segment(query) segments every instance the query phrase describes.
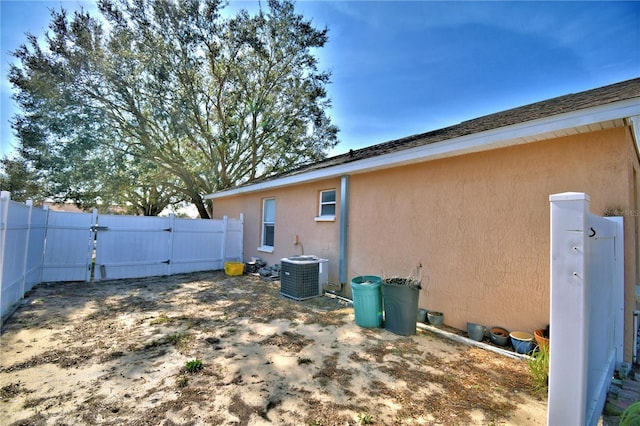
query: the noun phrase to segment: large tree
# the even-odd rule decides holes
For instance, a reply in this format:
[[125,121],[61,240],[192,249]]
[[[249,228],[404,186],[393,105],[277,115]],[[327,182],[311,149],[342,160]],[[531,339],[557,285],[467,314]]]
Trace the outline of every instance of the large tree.
[[[331,105],[324,88],[329,83],[329,73],[318,70],[314,49],[323,47],[327,40],[327,29],[319,30],[295,11],[292,2],[269,0],[267,9],[252,15],[243,10],[229,19],[221,15],[223,5],[218,0],[101,0],[98,4],[101,16],[98,20],[81,10],[70,17],[64,10],[53,11],[45,48],[40,47],[38,38],[30,36],[29,42],[13,53],[20,63],[11,68],[10,79],[17,90],[16,98],[24,113],[13,121],[21,143],[32,147],[26,159],[39,162],[38,168],[57,170],[58,182],[50,186],[60,193],[76,186],[88,193],[92,191],[78,175],[123,177],[123,182],[139,182],[141,189],[162,181],[162,188],[153,190],[193,202],[202,217],[209,217],[202,195],[281,172],[303,163],[320,159],[337,143],[337,130],[324,111]],[[77,166],[97,170],[74,173]],[[155,175],[138,175],[141,170],[154,171]],[[96,198],[104,197],[98,190]]]

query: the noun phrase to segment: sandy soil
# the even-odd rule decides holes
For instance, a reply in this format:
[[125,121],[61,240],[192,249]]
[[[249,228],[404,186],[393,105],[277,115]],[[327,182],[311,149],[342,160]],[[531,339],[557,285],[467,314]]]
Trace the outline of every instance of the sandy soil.
[[[526,363],[448,340],[423,329],[411,337],[397,336],[383,329],[362,329],[354,323],[353,309],[339,300],[326,297],[299,302],[278,296],[279,282],[266,282],[251,276],[227,277],[219,271],[167,277],[94,283],[73,283],[37,286],[2,328],[0,371],[0,423],[4,425],[295,425],[488,424],[537,425],[546,423],[546,397],[533,393]],[[193,372],[187,371],[187,362],[195,367]]]

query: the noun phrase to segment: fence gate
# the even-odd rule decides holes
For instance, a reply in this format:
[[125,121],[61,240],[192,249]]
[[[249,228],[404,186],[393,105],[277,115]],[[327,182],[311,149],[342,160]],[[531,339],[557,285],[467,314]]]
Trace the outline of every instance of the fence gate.
[[624,265],[623,218],[600,217],[589,212],[589,195],[582,193],[564,193],[550,196],[551,206],[551,322],[548,425],[565,424],[596,425],[603,408],[614,370],[623,360],[624,301]]
[[107,215],[100,215],[98,219],[96,242],[95,279],[101,280],[166,275],[170,274],[171,245],[173,236],[171,223],[171,219],[162,217],[146,217]]
[[41,281],[46,282],[77,281],[90,281],[92,260],[94,245],[94,234],[93,227],[97,214],[97,209],[92,213],[74,213],[48,210],[46,229],[46,242],[43,256],[42,273]]

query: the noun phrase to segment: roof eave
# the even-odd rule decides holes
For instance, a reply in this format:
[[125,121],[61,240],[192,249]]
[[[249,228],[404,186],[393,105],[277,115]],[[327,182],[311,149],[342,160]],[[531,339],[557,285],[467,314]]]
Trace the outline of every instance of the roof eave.
[[250,185],[235,188],[206,195],[204,199],[215,199],[244,194],[336,177],[403,165],[494,149],[548,139],[561,131],[613,120],[618,120],[640,115],[640,98],[636,97],[595,107],[547,117],[437,142],[431,143],[338,165],[273,179]]

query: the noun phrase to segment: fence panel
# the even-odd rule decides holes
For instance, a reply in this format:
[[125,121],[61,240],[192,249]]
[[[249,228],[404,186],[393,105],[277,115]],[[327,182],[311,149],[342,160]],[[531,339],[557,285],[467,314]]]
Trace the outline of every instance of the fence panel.
[[623,222],[621,218],[602,218],[589,213],[589,196],[583,193],[565,193],[550,196],[551,209],[551,319],[548,424],[567,424],[596,425],[602,411],[614,368],[622,362],[623,350],[624,284]]
[[23,294],[31,289],[35,285],[41,282],[42,271],[43,253],[45,245],[46,225],[48,210],[37,208],[32,208],[31,213],[29,235],[28,247],[26,255],[26,259],[24,285]]
[[96,254],[94,278],[98,280],[131,278],[166,275],[170,274],[171,241],[172,235],[172,219],[164,217],[140,217],[132,216],[100,215],[98,221],[96,243]]
[[11,201],[9,193],[3,191],[0,197],[0,321],[4,319],[13,305],[17,302],[36,284],[41,282],[90,281],[93,257],[95,252],[95,279],[99,280],[153,276],[208,270],[221,270],[227,260],[243,261],[243,219],[203,220],[129,216],[98,215],[96,209],[91,213],[77,213],[54,211],[32,207],[31,203],[24,204]]
[[175,219],[173,241],[171,268],[173,273],[182,273],[206,270],[221,270],[224,266],[224,254],[219,245],[211,242],[218,241],[224,238],[225,228],[225,223],[220,220]]
[[239,219],[228,219],[227,226],[227,232],[225,250],[225,260],[230,261],[243,261],[243,214],[241,214]]
[[78,213],[55,211],[48,210],[46,229],[46,236],[42,274],[42,282],[89,281],[90,279],[94,234],[92,228],[98,211],[91,213]]
[[28,248],[29,232],[29,225],[31,206],[11,201],[7,192],[3,193],[0,199],[0,247],[2,251],[0,255],[0,275],[2,286],[0,293],[0,310],[3,318],[13,304],[20,300],[23,294],[25,263],[25,255]]

